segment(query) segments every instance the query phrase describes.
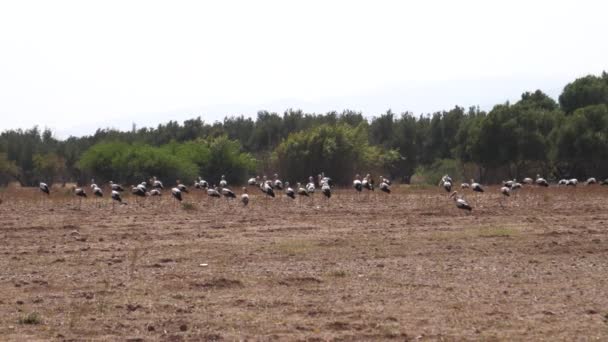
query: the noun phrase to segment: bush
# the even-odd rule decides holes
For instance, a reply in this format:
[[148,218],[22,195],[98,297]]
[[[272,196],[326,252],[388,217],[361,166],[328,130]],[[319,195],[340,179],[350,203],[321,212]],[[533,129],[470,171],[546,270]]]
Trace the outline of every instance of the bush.
[[94,145],[84,153],[79,162],[79,167],[92,175],[105,181],[112,180],[134,184],[141,182],[155,176],[167,184],[172,184],[177,178],[188,183],[199,175],[203,175],[211,180],[218,179],[224,173],[229,180],[237,183],[244,182],[246,178],[255,168],[255,160],[248,154],[242,153],[240,144],[222,136],[207,140],[199,140],[182,143],[173,142],[159,147],[155,147],[144,144],[131,144],[120,142],[105,142]]
[[434,185],[438,184],[442,177],[447,174],[455,181],[464,180],[463,169],[463,165],[459,160],[449,159],[439,159],[429,166],[421,166],[417,167],[413,178],[419,183]]
[[34,312],[26,315],[20,318],[19,319],[19,324],[35,325],[42,324],[42,319],[39,314]]
[[375,170],[383,170],[388,166],[393,165],[396,159],[401,156],[394,150],[385,151],[381,147],[369,145],[368,140],[366,126],[360,125],[355,128],[345,124],[332,125],[326,124],[315,128],[291,134],[275,149],[273,156],[274,163],[283,176],[287,179],[305,180],[309,177],[324,172],[340,184],[350,184],[355,173],[364,173]]

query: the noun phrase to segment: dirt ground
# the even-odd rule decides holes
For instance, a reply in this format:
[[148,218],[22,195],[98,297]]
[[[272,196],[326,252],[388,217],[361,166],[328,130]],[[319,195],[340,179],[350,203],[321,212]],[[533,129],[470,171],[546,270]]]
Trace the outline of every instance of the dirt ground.
[[35,188],[0,191],[0,340],[186,340],[447,340],[608,340],[608,187],[582,186],[575,188],[526,188],[505,200],[494,186],[481,195],[463,191],[474,208],[470,215],[457,209],[441,188],[415,188],[403,186],[388,195],[381,193],[356,197],[352,189],[336,190],[329,204],[316,193],[314,200],[292,201],[284,197],[269,200],[252,188],[249,208],[223,199],[214,202],[201,192],[185,194],[187,204],[177,207],[166,193],[160,203],[150,198],[142,205],[127,196],[128,205],[112,209],[109,198],[99,201],[89,198],[80,205],[67,191],[54,192],[46,201]]

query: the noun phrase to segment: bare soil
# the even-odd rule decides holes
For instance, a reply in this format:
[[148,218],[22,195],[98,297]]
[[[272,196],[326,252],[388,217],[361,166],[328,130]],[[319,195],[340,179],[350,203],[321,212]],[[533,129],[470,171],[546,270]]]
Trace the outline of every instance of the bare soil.
[[66,191],[55,191],[47,200],[34,189],[12,189],[0,193],[0,340],[9,340],[231,340],[548,340],[608,340],[608,187],[593,186],[573,188],[527,188],[504,200],[495,186],[478,195],[465,190],[465,198],[475,207],[470,215],[458,209],[442,189],[403,187],[388,195],[381,193],[359,196],[349,189],[337,190],[329,203],[316,194],[314,200],[267,199],[252,189],[250,206],[244,209],[238,201],[212,200],[201,192],[186,194],[186,206],[177,206],[166,193],[161,202],[149,198],[140,204],[127,196],[128,205],[112,209],[109,198],[79,202]]

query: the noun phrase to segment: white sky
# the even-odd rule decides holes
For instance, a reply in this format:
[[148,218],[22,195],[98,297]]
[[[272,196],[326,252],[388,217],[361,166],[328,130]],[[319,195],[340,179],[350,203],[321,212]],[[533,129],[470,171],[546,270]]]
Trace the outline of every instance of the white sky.
[[0,131],[8,128],[50,127],[60,136],[90,134],[98,127],[130,128],[132,121],[140,127],[200,116],[209,122],[234,114],[254,115],[261,109],[281,112],[290,107],[312,112],[348,109],[360,110],[371,117],[391,108],[395,112],[411,111],[418,113],[474,105],[487,109],[496,103],[517,99],[522,92],[539,88],[556,97],[567,82],[584,75],[608,70],[607,20],[608,2],[600,0],[559,1],[466,1],[162,1],[22,1],[0,2]]

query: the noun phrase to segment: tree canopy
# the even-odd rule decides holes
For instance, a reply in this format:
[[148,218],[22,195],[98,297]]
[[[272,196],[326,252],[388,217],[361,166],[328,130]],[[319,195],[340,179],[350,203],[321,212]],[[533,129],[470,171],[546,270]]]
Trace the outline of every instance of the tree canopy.
[[309,176],[323,171],[344,183],[350,182],[355,173],[380,172],[389,177],[407,181],[416,172],[430,173],[431,168],[453,169],[460,166],[463,177],[481,177],[484,181],[493,182],[505,177],[514,177],[542,173],[547,177],[608,177],[607,139],[608,135],[608,76],[605,72],[598,76],[589,75],[575,80],[565,86],[557,102],[539,90],[524,92],[518,102],[497,104],[488,112],[472,107],[467,109],[457,106],[451,109],[428,114],[396,113],[390,110],[371,117],[352,110],[319,114],[290,109],[281,114],[261,110],[255,118],[240,116],[227,117],[222,121],[208,123],[197,117],[180,123],[173,121],[153,127],[136,128],[126,131],[100,128],[92,135],[58,140],[49,129],[8,130],[0,133],[0,183],[17,180],[26,185],[32,185],[41,180],[51,183],[73,181],[85,183],[92,177],[130,183],[156,176],[167,181],[181,179],[189,181],[199,175],[214,181],[224,174],[235,182],[242,182],[252,175],[280,173],[283,178],[303,181]]

